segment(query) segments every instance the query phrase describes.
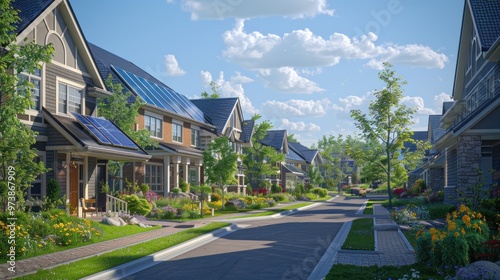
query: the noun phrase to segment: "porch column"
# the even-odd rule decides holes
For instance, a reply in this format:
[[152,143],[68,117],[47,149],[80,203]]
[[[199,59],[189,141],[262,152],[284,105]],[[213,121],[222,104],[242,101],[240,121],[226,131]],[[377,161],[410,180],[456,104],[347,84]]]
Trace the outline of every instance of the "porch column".
[[197,185],[201,185],[201,171],[202,161],[200,158],[198,161],[197,159],[196,170],[196,181]]
[[[66,204],[70,203],[70,169],[71,159],[71,155],[70,153],[66,153],[66,172],[65,170],[66,176]],[[67,210],[69,210],[68,208]]]
[[184,182],[185,182],[189,184],[189,171],[190,159],[188,158],[186,158],[184,164]]
[[173,186],[175,187],[179,187],[179,165],[181,162],[181,157],[179,156],[174,156],[173,159],[174,168],[173,181],[174,179]]
[[[89,198],[89,190],[88,179],[89,173],[88,160],[88,156],[84,156],[83,160],[84,162],[83,168],[84,168],[83,172],[84,176],[84,181],[83,183],[85,187],[84,188],[84,192],[83,196],[85,199]],[[95,196],[95,192],[94,190],[94,194]]]
[[163,159],[163,181],[164,187],[163,185],[164,193],[164,197],[168,197],[167,196],[170,191],[170,173],[169,175],[170,169],[170,156],[164,156]]

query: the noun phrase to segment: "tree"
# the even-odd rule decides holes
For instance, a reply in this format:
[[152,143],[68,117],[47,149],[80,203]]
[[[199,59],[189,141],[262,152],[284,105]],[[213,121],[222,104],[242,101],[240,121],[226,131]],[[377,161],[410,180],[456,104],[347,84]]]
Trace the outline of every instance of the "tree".
[[18,119],[18,114],[22,114],[34,104],[32,90],[33,84],[26,80],[19,79],[14,73],[34,73],[36,69],[40,69],[43,63],[50,62],[54,51],[52,45],[41,46],[32,41],[26,41],[21,45],[16,44],[16,26],[20,20],[17,11],[12,8],[10,0],[1,0],[0,5],[0,171],[1,197],[5,204],[9,196],[9,201],[14,202],[10,197],[15,198],[17,208],[22,209],[24,205],[24,195],[26,191],[37,176],[47,171],[43,162],[36,162],[37,150],[31,147],[35,142],[36,133]]
[[217,85],[213,80],[212,82],[211,80],[210,85],[212,92],[212,94],[210,94],[205,91],[201,93],[201,97],[204,99],[215,99],[220,98],[220,95],[218,91],[220,87],[221,86]]
[[[264,121],[255,125],[255,132],[252,136],[251,140],[252,146],[245,148],[245,154],[243,158],[243,163],[246,168],[246,176],[250,179],[252,188],[262,186],[258,181],[263,178],[278,174],[280,170],[278,163],[285,161],[285,155],[277,152],[273,147],[264,145],[260,142],[268,135],[268,130],[272,128],[272,124],[268,121]],[[251,118],[255,122],[262,117],[256,114]]]
[[345,141],[342,135],[340,135],[336,138],[330,135],[329,137],[323,136],[318,142],[317,148],[319,151],[324,161],[321,167],[324,171],[325,175],[325,179],[327,183],[327,188],[332,188],[338,184],[342,179],[345,175],[343,170],[341,166],[341,161],[345,154]]
[[324,180],[323,176],[322,176],[320,171],[318,167],[314,166],[311,164],[308,169],[308,176],[310,179],[310,183],[314,184],[314,186],[319,186]]
[[237,164],[238,156],[234,151],[227,137],[223,136],[224,137],[219,137],[209,144],[207,149],[203,151],[203,158],[205,175],[208,183],[214,184],[222,190],[222,207],[224,208],[225,203],[224,199],[224,195],[227,185],[234,183],[236,183]]
[[113,83],[112,75],[109,75],[106,80],[106,85],[109,91],[113,94],[105,98],[98,98],[98,114],[103,117],[112,122],[122,130],[140,146],[144,148],[148,146],[157,147],[158,143],[150,138],[150,132],[146,129],[142,129],[135,131],[134,127],[137,122],[137,118],[139,115],[139,109],[144,103],[141,99],[137,98],[132,102],[132,93],[128,91],[124,92],[122,85],[119,83]]
[[298,143],[300,142],[296,139],[295,134],[289,133],[287,135],[287,141],[290,142],[294,143]]
[[392,164],[398,160],[399,151],[404,148],[404,143],[410,141],[413,133],[409,128],[413,124],[412,117],[415,112],[415,108],[409,108],[402,104],[403,92],[402,86],[406,84],[402,77],[397,76],[390,63],[385,62],[383,70],[379,74],[379,79],[385,83],[385,88],[374,93],[375,100],[370,102],[368,115],[364,114],[359,110],[351,110],[351,115],[354,119],[356,123],[356,127],[361,130],[365,139],[374,140],[378,141],[382,143],[381,149],[375,151],[380,156],[385,155],[384,164],[380,164],[381,168],[385,171],[387,178],[389,201],[389,207],[392,207],[391,176],[391,172],[393,168]]

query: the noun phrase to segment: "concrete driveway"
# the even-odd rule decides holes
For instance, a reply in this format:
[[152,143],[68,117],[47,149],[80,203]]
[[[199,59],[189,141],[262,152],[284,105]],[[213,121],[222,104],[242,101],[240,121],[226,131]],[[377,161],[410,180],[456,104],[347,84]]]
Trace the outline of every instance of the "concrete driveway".
[[208,280],[213,279],[307,279],[327,249],[338,233],[344,222],[357,218],[355,214],[366,199],[348,198],[339,197],[330,202],[325,202],[316,207],[306,210],[278,219],[254,221],[237,221],[241,229],[170,260],[160,262],[156,265],[123,279],[204,279]]

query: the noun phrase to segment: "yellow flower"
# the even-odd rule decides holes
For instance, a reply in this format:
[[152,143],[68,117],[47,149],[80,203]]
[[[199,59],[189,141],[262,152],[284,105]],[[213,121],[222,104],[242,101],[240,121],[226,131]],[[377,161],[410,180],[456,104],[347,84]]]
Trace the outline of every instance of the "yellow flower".
[[448,224],[448,231],[453,231],[456,227],[456,223],[452,221],[451,220]]
[[463,204],[461,204],[459,210],[459,212],[466,212],[467,211],[467,207]]
[[42,248],[43,246],[43,244],[38,244],[38,247]]
[[462,221],[466,224],[466,226],[470,227],[470,223],[471,219],[467,214],[462,217]]
[[65,236],[69,236],[69,233],[66,233]]
[[433,235],[436,234],[437,230],[434,228],[430,228],[429,232]]
[[482,218],[482,214],[480,213],[478,213],[477,216],[478,219],[481,219]]
[[461,235],[457,232],[455,232],[454,235],[455,237],[459,237]]
[[463,227],[461,231],[464,236],[465,234],[466,233],[464,229],[463,230]]

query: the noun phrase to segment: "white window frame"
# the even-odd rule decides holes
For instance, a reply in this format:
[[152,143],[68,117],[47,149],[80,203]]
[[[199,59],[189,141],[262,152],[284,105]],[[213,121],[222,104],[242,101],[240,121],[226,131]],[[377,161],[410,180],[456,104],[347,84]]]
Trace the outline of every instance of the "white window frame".
[[[183,143],[183,123],[179,121],[175,120],[173,120],[172,123],[172,141],[175,142],[179,143]],[[180,135],[181,136],[177,135],[179,131],[177,130],[180,126]]]
[[192,125],[191,126],[191,146],[196,147],[200,147],[201,137],[201,132],[199,127]]
[[[69,110],[70,106],[69,101],[68,103],[69,88],[71,87],[78,90],[81,90],[80,114],[84,114],[85,110],[85,85],[79,84],[72,81],[66,80],[67,79],[56,78],[56,112],[59,114],[67,115],[71,112],[74,112]],[[67,86],[65,110],[67,112],[61,112],[60,109],[60,86],[61,84],[65,84]]]
[[33,84],[33,88],[32,89],[33,97],[37,96],[35,92],[36,91],[36,87],[34,83],[33,83],[33,79],[39,82],[38,93],[38,108],[33,108],[30,106],[31,107],[27,110],[29,111],[36,112],[40,112],[42,105],[43,98],[42,97],[42,88],[43,90],[42,81],[42,69],[37,69],[36,68],[35,73],[31,74],[24,72],[19,73],[18,76],[21,80],[21,76],[22,76],[27,79],[27,80]]
[[[163,191],[164,174],[163,173],[163,165],[158,163],[146,163],[144,169],[144,182],[149,186],[151,190],[158,193]],[[155,176],[153,178],[153,169],[154,171]]]
[[[159,115],[153,113],[147,112],[145,112],[144,117],[144,128],[149,131],[151,137],[161,139],[163,139],[163,117]],[[155,120],[155,125],[154,130],[150,129],[152,128],[152,124],[151,120]],[[146,118],[150,118],[150,124],[148,129],[147,125],[147,121]],[[159,127],[159,133],[158,130],[157,130]],[[159,125],[158,123],[159,120]]]

